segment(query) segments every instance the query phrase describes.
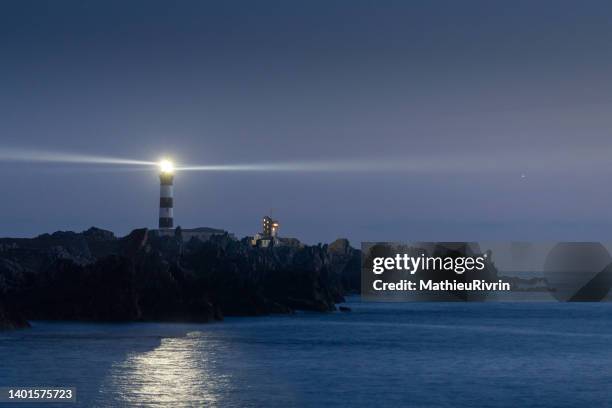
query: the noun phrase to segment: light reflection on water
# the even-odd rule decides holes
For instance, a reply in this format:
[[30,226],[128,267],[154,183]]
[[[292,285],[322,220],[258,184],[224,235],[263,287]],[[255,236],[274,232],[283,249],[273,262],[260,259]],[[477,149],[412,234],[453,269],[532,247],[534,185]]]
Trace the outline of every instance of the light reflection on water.
[[205,346],[205,338],[193,332],[185,337],[179,338],[166,338],[161,340],[161,345],[153,350],[143,354],[135,353],[131,354],[123,361],[113,365],[107,379],[100,389],[106,401],[111,397],[115,402],[135,406],[217,406],[220,391],[228,389],[231,379],[231,375],[216,373],[215,368],[215,354]]
[[77,406],[90,407],[179,407],[186,406],[237,407],[336,407],[369,408],[373,406],[468,407],[485,405],[492,407],[536,406],[543,407],[612,406],[612,304],[505,303],[493,304],[378,304],[353,302],[351,313],[317,314],[231,319],[219,324],[177,324],[165,323],[99,324],[35,322],[33,329],[0,334],[0,385],[66,385],[77,387]]

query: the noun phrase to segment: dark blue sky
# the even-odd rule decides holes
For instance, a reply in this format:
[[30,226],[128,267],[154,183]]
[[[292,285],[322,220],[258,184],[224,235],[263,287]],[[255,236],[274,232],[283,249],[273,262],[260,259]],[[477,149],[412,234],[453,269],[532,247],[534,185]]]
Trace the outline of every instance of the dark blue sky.
[[[345,236],[353,240],[552,239],[609,240],[612,235],[612,114],[612,5],[605,1],[295,1],[141,1],[3,1],[0,5],[0,148],[20,148],[155,160],[164,154],[188,164],[353,160],[371,164],[391,160],[430,164],[417,171],[278,173],[178,173],[175,185],[175,219],[182,227],[211,226],[228,229],[240,236],[258,231],[261,216],[271,209],[281,222],[281,233],[315,243]],[[0,236],[28,236],[61,229],[80,230],[95,225],[123,234],[136,227],[157,225],[158,183],[156,172],[121,172],[108,167],[60,164],[0,162],[4,182],[0,218]]]

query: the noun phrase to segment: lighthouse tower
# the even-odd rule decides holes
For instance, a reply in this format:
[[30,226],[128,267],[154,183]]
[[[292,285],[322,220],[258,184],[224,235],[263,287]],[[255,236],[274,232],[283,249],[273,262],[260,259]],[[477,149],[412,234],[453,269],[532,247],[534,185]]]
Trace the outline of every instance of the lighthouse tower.
[[159,229],[170,229],[174,227],[173,218],[173,192],[174,166],[169,160],[162,160],[160,163],[160,197],[159,220]]

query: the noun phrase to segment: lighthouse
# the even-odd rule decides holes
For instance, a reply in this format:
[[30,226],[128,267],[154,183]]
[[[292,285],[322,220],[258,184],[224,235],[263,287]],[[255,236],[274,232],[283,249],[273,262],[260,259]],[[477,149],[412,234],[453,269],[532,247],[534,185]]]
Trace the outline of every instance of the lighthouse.
[[171,161],[167,160],[162,160],[159,165],[160,169],[160,197],[159,220],[159,228],[160,230],[173,228],[174,225],[173,220],[173,191],[174,167]]

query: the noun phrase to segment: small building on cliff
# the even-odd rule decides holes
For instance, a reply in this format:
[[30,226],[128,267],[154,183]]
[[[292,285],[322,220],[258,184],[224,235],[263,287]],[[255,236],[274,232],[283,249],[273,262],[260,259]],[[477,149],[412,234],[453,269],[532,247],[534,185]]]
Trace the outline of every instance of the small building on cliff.
[[269,216],[264,216],[262,220],[262,232],[255,234],[251,240],[251,245],[255,247],[266,248],[271,247],[286,246],[299,247],[303,246],[300,241],[294,238],[287,238],[279,237],[278,233],[280,228],[280,224],[278,220],[274,220]]

